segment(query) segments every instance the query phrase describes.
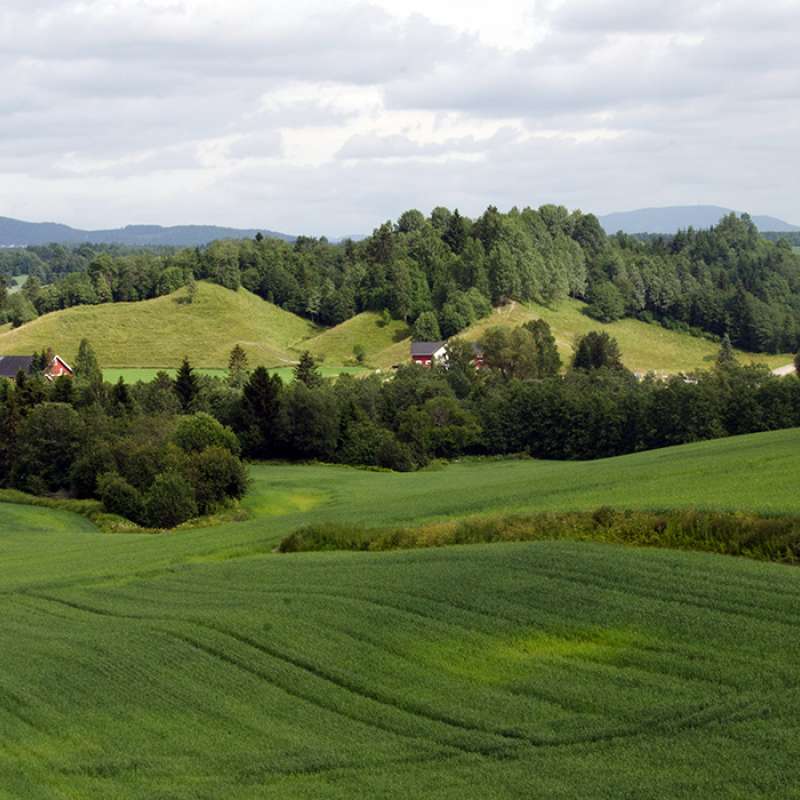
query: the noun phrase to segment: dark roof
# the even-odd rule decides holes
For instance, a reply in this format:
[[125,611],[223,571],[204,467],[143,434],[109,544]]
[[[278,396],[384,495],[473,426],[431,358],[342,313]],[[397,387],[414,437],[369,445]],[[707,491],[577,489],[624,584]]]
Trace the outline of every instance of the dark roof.
[[0,377],[11,378],[15,378],[20,369],[24,372],[29,372],[33,361],[34,356],[0,356]]
[[445,345],[446,341],[435,341],[433,342],[412,342],[411,347],[411,353],[412,357],[431,357],[441,348]]

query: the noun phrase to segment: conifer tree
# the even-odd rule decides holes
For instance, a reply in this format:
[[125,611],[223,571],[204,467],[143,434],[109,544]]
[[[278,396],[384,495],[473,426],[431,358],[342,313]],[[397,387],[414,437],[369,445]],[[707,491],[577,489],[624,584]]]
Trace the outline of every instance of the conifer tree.
[[247,355],[245,350],[237,343],[232,350],[230,354],[228,368],[228,382],[230,386],[237,389],[241,389],[247,380],[249,372]]
[[301,356],[300,360],[295,368],[294,373],[295,380],[304,384],[310,388],[313,388],[322,384],[322,377],[317,367],[314,359],[309,351],[305,351]]
[[95,352],[88,340],[84,338],[80,343],[77,357],[75,363],[75,376],[80,380],[91,384],[98,383],[102,383],[103,377]]
[[199,391],[198,380],[190,363],[187,356],[185,356],[182,363],[175,380],[174,388],[177,395],[183,411],[187,414],[191,409],[194,401]]
[[738,366],[738,362],[729,336],[726,332],[722,340],[719,352],[716,359],[716,367],[720,370],[727,370]]

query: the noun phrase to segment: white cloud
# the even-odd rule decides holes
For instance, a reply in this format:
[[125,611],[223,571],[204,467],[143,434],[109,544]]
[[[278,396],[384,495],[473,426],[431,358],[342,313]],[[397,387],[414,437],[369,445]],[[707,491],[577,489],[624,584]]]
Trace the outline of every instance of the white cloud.
[[757,6],[737,0],[639,0],[466,0],[458,5],[442,0],[374,0],[367,2],[235,0],[4,0],[0,13],[0,69],[5,80],[0,102],[0,214],[38,219],[49,217],[90,228],[133,222],[212,222],[332,235],[366,231],[410,206],[456,205],[469,214],[486,206],[558,202],[600,212],[643,205],[709,202],[800,220],[800,202],[794,189],[800,121],[800,54],[794,35],[798,14],[795,0],[766,0]]

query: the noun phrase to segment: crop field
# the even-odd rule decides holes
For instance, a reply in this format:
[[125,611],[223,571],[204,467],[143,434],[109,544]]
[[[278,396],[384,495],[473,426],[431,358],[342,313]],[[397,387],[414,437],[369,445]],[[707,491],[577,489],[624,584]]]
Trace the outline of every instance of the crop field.
[[796,569],[726,557],[561,541],[374,553],[276,554],[275,543],[302,524],[322,520],[380,525],[446,518],[494,510],[697,506],[798,512],[799,430],[741,437],[589,463],[518,461],[467,462],[409,475],[310,465],[254,465],[247,521],[162,535],[100,534],[81,516],[0,502],[0,798],[462,798],[800,798],[795,768],[800,752],[800,580]]
[[[139,381],[148,382],[153,380],[161,370],[173,377],[177,374],[177,368],[108,368],[103,370],[104,381],[115,383],[121,377],[129,384]],[[342,374],[358,375],[367,374],[372,371],[363,367],[346,366],[342,367],[329,367],[321,364],[318,368],[320,373],[324,377],[336,377]],[[291,382],[294,378],[294,367],[278,367],[267,370],[272,374],[278,374],[284,382]],[[228,377],[228,370],[220,368],[197,368],[196,373],[222,378]]]
[[[634,371],[664,374],[708,368],[712,366],[720,346],[711,341],[663,328],[659,325],[632,319],[625,319],[606,324],[599,322],[584,314],[585,304],[569,298],[553,308],[536,304],[515,304],[495,310],[489,317],[477,323],[464,334],[465,339],[475,340],[488,328],[494,326],[519,326],[532,319],[541,318],[550,324],[563,362],[568,363],[572,355],[572,345],[576,338],[593,330],[605,330],[619,342],[625,366]],[[764,363],[774,369],[792,362],[792,355],[749,354],[738,352],[741,363]]]

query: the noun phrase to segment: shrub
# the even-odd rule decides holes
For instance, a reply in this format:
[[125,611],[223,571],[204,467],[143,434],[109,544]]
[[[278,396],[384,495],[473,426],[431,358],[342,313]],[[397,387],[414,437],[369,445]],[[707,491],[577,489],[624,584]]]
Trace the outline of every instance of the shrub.
[[177,473],[171,472],[157,475],[144,500],[144,519],[149,526],[157,528],[172,528],[196,516],[198,512],[198,508],[194,489],[186,479]]
[[116,514],[136,522],[141,522],[143,517],[143,504],[141,495],[137,489],[116,472],[107,472],[97,476],[97,490],[105,508],[109,513]]
[[224,426],[213,417],[205,412],[200,412],[180,418],[174,434],[174,441],[181,449],[188,453],[199,452],[209,447],[222,447],[237,456],[240,451],[239,442],[235,434],[231,429]]
[[188,467],[188,473],[194,488],[198,508],[201,513],[208,513],[229,498],[242,498],[246,492],[248,480],[246,470],[241,461],[228,450],[222,447],[209,447],[191,457]]
[[73,494],[79,498],[89,498],[94,497],[98,490],[98,479],[100,475],[116,471],[116,465],[115,460],[108,445],[102,443],[95,446],[91,446],[85,450],[81,456],[74,462],[70,471],[70,484]]

